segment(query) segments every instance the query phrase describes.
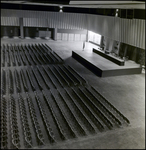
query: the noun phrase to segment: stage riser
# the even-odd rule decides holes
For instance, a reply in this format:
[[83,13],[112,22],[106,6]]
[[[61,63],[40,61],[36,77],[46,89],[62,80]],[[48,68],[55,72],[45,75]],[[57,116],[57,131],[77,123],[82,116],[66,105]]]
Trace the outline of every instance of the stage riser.
[[102,70],[91,63],[89,62],[85,59],[79,55],[72,51],[72,57],[78,61],[87,68],[94,73],[100,77],[102,76]]
[[140,74],[142,70],[142,68],[123,68],[119,69],[107,70],[103,70],[97,66],[96,66],[90,62],[86,59],[81,56],[73,51],[72,52],[72,57],[82,64],[84,66],[95,74],[100,77],[107,77],[114,76],[129,75],[136,74]]
[[133,68],[135,69],[131,68],[133,69],[127,69],[115,70],[103,71],[102,76],[103,77],[115,76],[128,75],[136,74],[140,74],[142,70],[142,68]]

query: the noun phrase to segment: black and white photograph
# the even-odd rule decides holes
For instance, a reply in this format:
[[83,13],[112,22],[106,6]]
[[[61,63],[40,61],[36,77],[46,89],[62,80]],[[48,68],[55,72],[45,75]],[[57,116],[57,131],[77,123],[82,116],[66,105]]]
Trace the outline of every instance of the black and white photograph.
[[1,129],[1,149],[145,149],[145,42],[145,1],[126,1],[72,0],[1,0],[1,98],[0,102],[1,106]]

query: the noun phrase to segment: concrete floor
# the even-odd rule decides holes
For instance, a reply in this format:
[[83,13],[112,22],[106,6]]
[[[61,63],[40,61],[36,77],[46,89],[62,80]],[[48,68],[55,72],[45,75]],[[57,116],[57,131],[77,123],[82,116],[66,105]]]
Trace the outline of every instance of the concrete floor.
[[[28,43],[46,43],[60,56],[65,60],[65,64],[67,64],[71,66],[87,80],[89,84],[93,86],[105,97],[125,116],[130,120],[130,126],[121,128],[120,129],[112,130],[94,135],[70,140],[52,145],[49,147],[44,147],[42,148],[57,149],[114,149],[145,149],[145,71],[138,75],[129,75],[109,77],[101,78],[95,75],[74,59],[71,57],[72,53],[72,50],[76,50],[82,51],[83,42],[71,41],[73,42],[65,41],[58,41],[37,39],[27,39],[23,40],[19,39],[1,39],[1,44],[6,43],[14,43],[18,44],[23,43],[21,44]],[[86,43],[84,52],[91,52],[93,47],[96,48],[98,47],[90,43]]]

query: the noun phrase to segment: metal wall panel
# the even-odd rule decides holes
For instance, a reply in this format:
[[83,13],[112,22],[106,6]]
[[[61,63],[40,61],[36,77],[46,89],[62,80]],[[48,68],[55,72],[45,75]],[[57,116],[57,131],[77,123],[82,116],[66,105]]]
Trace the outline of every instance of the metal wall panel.
[[129,38],[130,33],[129,28],[130,30],[130,20],[128,18],[127,23],[127,34],[126,38],[127,36],[126,42],[127,40],[127,44],[130,44],[130,36]]
[[142,33],[143,27],[143,23],[144,22],[140,23],[140,28],[139,26],[140,30],[139,28],[141,34],[139,34],[139,48],[141,44],[142,46]]
[[23,19],[24,21],[23,25],[27,27],[48,27],[48,24],[46,19],[37,18],[39,19],[35,18],[25,18]]
[[124,26],[125,28],[124,23],[124,19],[122,17],[121,22],[121,39],[123,43],[125,43],[124,38],[125,29]]
[[75,34],[74,39],[76,41],[80,41],[80,34]]
[[66,33],[62,33],[62,40],[67,41],[68,39],[68,34]]
[[143,25],[142,24],[143,28],[141,29],[143,29],[141,33],[142,33],[143,37],[142,38],[142,44],[140,46],[142,45],[142,48],[145,49],[145,21],[144,19],[142,23]]
[[102,16],[94,15],[87,15],[88,18],[87,29],[91,31],[95,32],[104,36],[112,39],[118,41],[129,44],[135,46],[145,49],[145,28],[142,26],[145,24],[145,20],[133,19],[125,19],[117,17]]
[[61,33],[57,33],[57,40],[61,40]]
[[130,44],[133,45],[134,45],[134,34],[135,36],[134,29],[134,24],[132,18],[130,21],[130,30],[129,28],[130,32],[130,36],[129,34],[130,38]]
[[133,19],[134,25],[134,32],[133,30],[134,34],[134,46],[136,46],[137,40],[137,20],[135,19]]
[[1,17],[1,25],[8,26],[19,26],[19,18],[13,17]]
[[113,40],[119,41],[125,43],[145,49],[145,30],[144,23],[145,25],[145,20],[132,19],[125,19],[117,17],[105,16],[86,14],[65,13],[53,12],[30,11],[26,10],[11,10],[1,9],[1,25],[6,25],[15,26],[19,25],[19,18],[24,18],[24,26],[45,27],[53,28],[66,29],[86,29],[95,32],[104,36],[112,39]]
[[139,47],[140,39],[140,31],[139,33],[140,29],[140,20],[136,20],[138,21],[137,24],[137,39],[136,46]]
[[123,29],[124,27],[123,36],[123,42],[126,43],[127,39],[127,25],[126,27],[127,23],[127,21],[124,17],[123,22]]
[[119,28],[120,21],[118,17],[115,17],[114,20],[114,27],[112,28],[114,28],[113,32],[113,36],[114,38],[112,39],[116,39],[118,42],[120,39],[120,26]]
[[69,33],[68,38],[69,41],[74,41],[74,34],[73,33]]
[[[50,28],[54,28],[54,27],[58,28],[69,29],[85,29],[87,28],[85,23],[86,15],[84,14],[65,13],[51,12],[43,12],[37,11],[19,10],[10,10],[2,9],[1,11],[2,17],[15,17],[19,18],[24,17],[22,18],[39,18],[48,19],[48,24],[47,24]],[[28,19],[27,27],[28,26],[32,26],[32,24],[36,26],[46,26],[46,23],[39,25],[38,20],[36,20],[34,19],[34,23]],[[29,23],[31,24],[28,24]]]
[[81,34],[81,39],[79,40],[83,41],[86,41],[86,35],[85,34]]

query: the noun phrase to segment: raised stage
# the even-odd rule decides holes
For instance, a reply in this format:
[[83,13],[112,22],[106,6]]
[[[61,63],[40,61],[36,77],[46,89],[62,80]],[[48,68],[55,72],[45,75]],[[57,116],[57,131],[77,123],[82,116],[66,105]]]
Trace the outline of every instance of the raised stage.
[[100,77],[116,76],[125,75],[136,74],[140,74],[142,70],[142,67],[141,69],[140,64],[134,63],[136,62],[130,60],[126,61],[124,66],[120,66],[117,64],[99,55],[94,53],[95,52],[81,51],[72,51],[72,57],[75,59],[91,71],[95,74]]

